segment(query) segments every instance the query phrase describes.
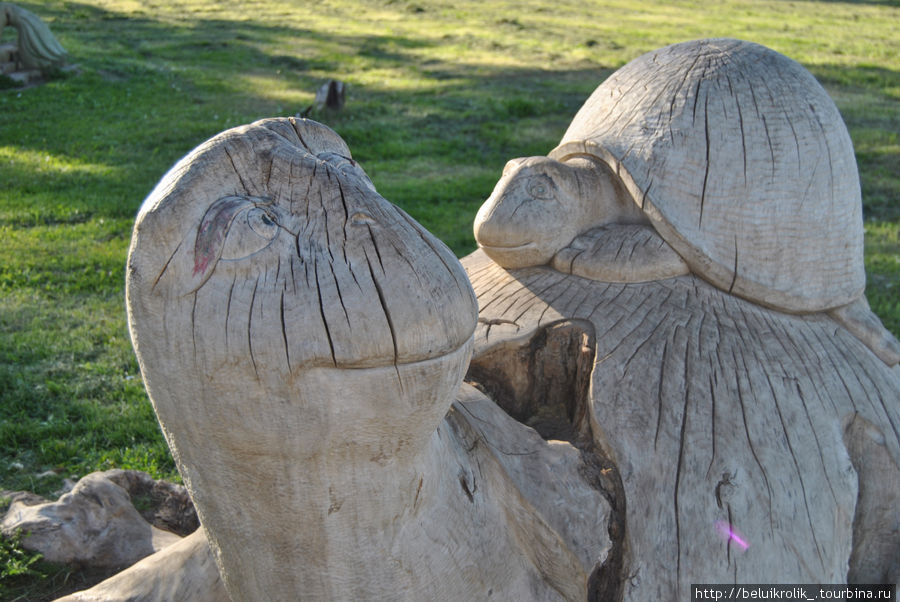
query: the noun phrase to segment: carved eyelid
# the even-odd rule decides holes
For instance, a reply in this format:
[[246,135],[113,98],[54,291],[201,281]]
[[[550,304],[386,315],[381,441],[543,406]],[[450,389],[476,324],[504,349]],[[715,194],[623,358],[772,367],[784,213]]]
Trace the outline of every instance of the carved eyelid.
[[[194,248],[194,276],[208,277],[212,267],[221,259],[239,259],[250,255],[269,245],[278,236],[279,226],[276,214],[269,208],[273,206],[273,199],[230,195],[217,200],[209,207],[203,217],[197,231]],[[232,230],[242,215],[247,227],[258,240],[243,234],[237,242],[244,248],[229,250],[229,240],[233,238]],[[254,223],[254,214],[258,216]],[[272,223],[267,225],[265,219]]]
[[530,177],[525,188],[532,197],[542,200],[550,200],[554,198],[555,187],[552,181],[548,176],[543,174]]

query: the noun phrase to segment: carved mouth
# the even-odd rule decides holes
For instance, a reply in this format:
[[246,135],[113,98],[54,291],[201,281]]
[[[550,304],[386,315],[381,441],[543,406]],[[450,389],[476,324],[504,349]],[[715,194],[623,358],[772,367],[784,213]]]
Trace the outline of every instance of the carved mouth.
[[510,246],[498,245],[487,245],[482,243],[478,243],[479,247],[487,251],[496,250],[507,252],[521,250],[530,249],[535,247],[535,243],[530,242],[522,244]]

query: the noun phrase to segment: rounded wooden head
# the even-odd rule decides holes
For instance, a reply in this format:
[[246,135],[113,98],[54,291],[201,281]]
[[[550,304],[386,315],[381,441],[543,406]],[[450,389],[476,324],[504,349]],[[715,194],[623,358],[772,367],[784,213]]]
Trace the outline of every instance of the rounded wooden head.
[[579,155],[597,156],[611,166],[662,237],[685,259],[693,271],[721,289],[765,305],[790,312],[820,311],[850,303],[862,294],[865,284],[861,195],[852,142],[835,104],[811,74],[795,61],[760,45],[732,39],[706,39],[672,45],[644,55],[625,65],[599,86],[576,115],[560,144],[549,156],[561,161]]
[[158,328],[159,334],[182,339],[185,346],[221,356],[224,363],[254,360],[259,371],[279,368],[284,373],[315,366],[360,368],[424,360],[452,352],[466,343],[473,333],[478,310],[467,276],[450,250],[401,210],[379,195],[342,140],[329,128],[308,120],[270,119],[224,132],[198,147],[167,173],[143,205],[137,218],[129,260],[128,293],[133,325]]
[[546,157],[529,157],[509,160],[493,192],[478,211],[474,221],[474,236],[479,246],[498,264],[507,268],[519,268],[548,263],[557,251],[570,242],[592,220],[597,202],[586,192],[576,169]]
[[195,149],[166,174],[138,212],[129,258],[126,291],[131,334],[151,400],[184,473],[209,461],[208,447],[241,445],[273,451],[292,443],[296,458],[319,452],[324,440],[362,442],[355,432],[369,432],[376,442],[429,435],[449,406],[465,370],[477,319],[477,303],[466,275],[451,251],[410,217],[378,194],[341,139],[329,128],[308,120],[271,119],[226,131]]

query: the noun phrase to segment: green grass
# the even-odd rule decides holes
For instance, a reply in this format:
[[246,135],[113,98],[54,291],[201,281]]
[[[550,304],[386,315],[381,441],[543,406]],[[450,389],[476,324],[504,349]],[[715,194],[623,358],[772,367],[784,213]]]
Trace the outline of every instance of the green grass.
[[[866,257],[871,305],[893,332],[900,333],[900,54],[897,49],[900,4],[895,0],[860,2],[753,0],[651,2],[607,1],[328,0],[312,3],[269,0],[235,3],[204,0],[50,0],[18,3],[44,18],[78,66],[77,73],[59,74],[41,87],[0,90],[0,486],[51,494],[63,479],[110,467],[134,467],[163,478],[178,479],[144,393],[128,339],[123,306],[124,261],[133,218],[144,196],[179,156],[223,129],[265,117],[293,115],[311,104],[317,86],[332,77],[349,83],[346,110],[315,115],[342,135],[384,196],[403,207],[461,255],[474,249],[470,223],[509,158],[548,153],[586,97],[613,70],[647,50],[694,37],[731,36],[760,42],[800,61],[820,79],[840,107],[854,140],[862,181],[867,236]],[[37,478],[49,469],[59,476]]]

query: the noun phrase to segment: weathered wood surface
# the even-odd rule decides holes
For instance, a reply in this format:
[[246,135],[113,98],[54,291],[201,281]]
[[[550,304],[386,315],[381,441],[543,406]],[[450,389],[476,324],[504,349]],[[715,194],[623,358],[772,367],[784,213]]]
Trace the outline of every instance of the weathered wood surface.
[[759,44],[729,39],[712,39],[680,43],[647,53],[624,66],[603,82],[579,110],[551,157],[562,161],[585,153],[602,159],[612,168],[663,238],[686,260],[696,274],[737,295],[787,311],[817,311],[847,304],[859,297],[866,283],[862,256],[863,235],[860,187],[852,143],[837,107],[814,77],[798,63]]
[[58,599],[57,602],[225,602],[228,597],[221,580],[207,542],[205,534],[201,528],[192,534],[131,566],[127,569],[91,588]]
[[504,267],[517,268],[548,263],[560,249],[567,246],[579,233],[611,223],[648,223],[618,177],[602,161],[586,156],[573,157],[565,163],[544,157],[533,157],[514,159],[508,162],[493,192],[476,214],[473,229],[477,243],[490,257]]
[[[590,574],[609,557],[610,542],[604,527],[610,521],[609,508],[595,487],[586,486],[585,474],[595,483],[603,477],[585,464],[576,448],[564,442],[545,442],[533,431],[512,420],[493,403],[471,387],[464,384],[432,440],[434,466],[423,467],[410,508],[397,508],[406,515],[383,533],[382,559],[366,558],[362,548],[353,569],[370,576],[373,568],[361,566],[364,562],[403,563],[418,583],[414,589],[402,589],[403,581],[384,584],[380,591],[367,581],[353,583],[354,595],[367,599],[382,597],[394,599],[474,599],[521,594],[531,599],[585,600]],[[202,529],[90,589],[62,598],[60,602],[138,600],[145,602],[167,602],[173,600],[222,600],[227,596],[208,545]],[[279,595],[323,596],[318,590],[292,590],[292,580],[284,576]],[[474,554],[463,537],[483,539],[486,534],[496,539]],[[258,554],[258,548],[272,546],[276,541],[243,541],[241,545]],[[281,528],[288,534],[278,541],[297,536],[297,515]],[[511,585],[510,580],[522,571],[521,563],[532,565],[522,583]],[[328,515],[344,509],[344,499],[331,499]],[[347,505],[369,506],[378,498],[360,497]],[[482,533],[471,533],[470,521],[481,525]],[[339,591],[328,594],[334,600],[350,594]],[[281,558],[276,565],[291,566],[291,559]],[[256,499],[253,508],[265,507],[265,499]],[[501,531],[490,525],[508,525]]]
[[649,225],[616,223],[589,230],[577,237],[567,246],[554,255],[550,265],[558,271],[604,282],[646,282],[690,274],[689,266]]
[[[419,478],[412,506],[405,511],[416,519],[413,523],[391,527],[390,562],[398,562],[398,549],[420,583],[414,591],[400,591],[401,583],[392,584],[398,590],[382,592],[384,597],[414,599],[443,599],[462,595],[472,599],[522,594],[531,599],[582,600],[589,596],[589,576],[610,557],[610,543],[604,527],[610,522],[609,508],[596,485],[605,480],[595,466],[587,465],[574,447],[562,441],[546,442],[533,431],[512,420],[493,403],[470,386],[463,385],[431,443],[442,466],[437,471],[433,465]],[[90,589],[61,598],[59,602],[140,600],[144,602],[168,602],[173,600],[222,601],[227,595],[202,529]],[[473,554],[463,537],[473,538],[469,522],[473,520],[496,539],[484,550]],[[511,586],[510,578],[521,571],[520,563],[532,564],[527,582]],[[377,595],[368,583],[354,583],[355,594],[370,600]],[[243,546],[255,550],[274,542],[242,541]],[[296,536],[297,516],[282,529]],[[282,587],[284,595],[297,595],[286,582]],[[329,505],[329,513],[340,511],[342,501]],[[371,505],[373,498],[360,498],[355,504]],[[498,523],[508,525],[501,533],[489,525]],[[464,517],[452,509],[461,501]],[[457,583],[448,585],[450,567]],[[355,567],[370,575],[372,567]],[[279,565],[290,565],[290,559],[280,559]],[[258,499],[252,507],[265,506]]]
[[570,444],[548,443],[504,414],[482,395],[468,388],[450,409],[469,361],[477,316],[474,296],[462,267],[443,244],[378,194],[335,132],[308,120],[272,119],[226,132],[196,149],[169,172],[145,202],[138,217],[129,257],[127,289],[130,328],[148,392],[208,538],[229,595],[235,600],[348,599],[483,599],[492,596],[541,600],[584,599],[609,551],[610,506],[588,460]]
[[889,368],[856,338],[825,313],[799,316],[776,312],[730,295],[691,275],[640,284],[601,283],[541,267],[505,271],[479,250],[463,260],[480,304],[471,374],[495,399],[509,400],[525,389],[519,381],[553,369],[566,358],[548,354],[545,365],[531,365],[524,376],[521,358],[552,328],[562,324],[581,329],[592,346],[586,422],[571,414],[573,441],[586,434],[621,478],[622,497],[612,503],[625,510],[624,539],[613,546],[626,551],[621,568],[624,600],[686,600],[690,583],[785,583],[897,582],[900,571],[900,367]]

